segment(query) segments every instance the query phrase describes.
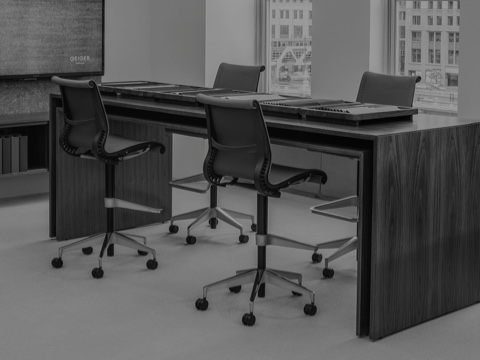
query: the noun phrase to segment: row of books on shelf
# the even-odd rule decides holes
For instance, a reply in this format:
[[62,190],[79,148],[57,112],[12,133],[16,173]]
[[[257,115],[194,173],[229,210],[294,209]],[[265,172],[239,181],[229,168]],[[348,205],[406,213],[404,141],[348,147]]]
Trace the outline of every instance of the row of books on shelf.
[[0,134],[0,174],[8,174],[28,171],[28,136],[17,134]]

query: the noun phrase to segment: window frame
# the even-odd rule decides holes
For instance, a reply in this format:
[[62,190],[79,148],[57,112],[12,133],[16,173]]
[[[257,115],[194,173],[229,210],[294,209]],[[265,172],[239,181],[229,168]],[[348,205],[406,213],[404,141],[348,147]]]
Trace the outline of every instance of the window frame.
[[[397,74],[397,71],[407,71],[411,72],[415,67],[406,68],[401,69],[402,65],[401,58],[403,56],[405,62],[409,61],[413,63],[412,54],[407,58],[407,53],[402,54],[400,46],[402,39],[396,31],[400,31],[400,26],[405,23],[398,19],[396,7],[403,0],[388,0],[388,13],[386,21],[388,34],[387,55],[387,73],[392,74]],[[421,54],[421,62],[428,66],[436,66],[441,65],[444,70],[444,82],[442,86],[446,87],[449,92],[448,87],[456,87],[455,93],[458,97],[458,88],[459,46],[455,45],[441,50],[440,54],[436,53],[437,45],[436,43],[433,48],[434,64],[427,61],[431,58],[427,46],[426,50],[427,53]],[[434,16],[434,24],[436,24],[437,16],[441,16],[445,15],[446,19],[442,22],[441,29],[443,41],[448,41],[448,33],[459,33],[460,10],[460,0],[454,0],[453,9],[449,8],[449,3],[446,3],[438,10],[438,1],[420,0],[418,1],[427,2],[420,7],[425,10],[426,19],[422,21],[428,26],[428,16]],[[420,104],[421,112],[430,113],[440,113],[449,116],[456,116],[459,107],[452,109],[424,107]],[[411,24],[406,23],[406,32],[417,30],[417,25],[413,25],[413,19]],[[454,19],[453,26],[448,25],[448,20],[447,15],[453,15]],[[417,9],[413,9],[413,5],[411,5],[411,15],[416,15]],[[431,31],[436,32],[437,30],[422,29],[421,31]],[[449,75],[457,80],[448,80]],[[436,62],[440,55],[440,65]],[[450,68],[457,67],[456,72]],[[453,54],[448,54],[451,49]],[[433,9],[429,5],[433,3]],[[458,107],[458,100],[455,102]],[[453,63],[449,61],[451,57]],[[446,40],[443,36],[447,36]]]

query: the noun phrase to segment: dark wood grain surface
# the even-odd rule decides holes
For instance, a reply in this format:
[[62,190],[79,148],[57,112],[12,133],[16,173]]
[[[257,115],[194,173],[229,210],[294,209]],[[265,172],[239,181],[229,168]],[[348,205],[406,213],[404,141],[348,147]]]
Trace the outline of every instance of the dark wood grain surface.
[[419,132],[379,138],[377,142],[375,167],[376,177],[373,200],[371,325],[370,336],[375,339],[472,304],[480,300],[480,264],[478,260],[480,252],[479,204],[480,194],[480,127],[478,123],[467,127],[459,127]]

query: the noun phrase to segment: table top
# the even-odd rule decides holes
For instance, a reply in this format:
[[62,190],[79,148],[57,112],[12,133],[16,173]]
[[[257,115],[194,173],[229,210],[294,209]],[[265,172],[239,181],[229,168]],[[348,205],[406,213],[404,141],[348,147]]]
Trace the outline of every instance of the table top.
[[[351,126],[342,124],[328,123],[323,123],[306,119],[296,118],[290,118],[267,114],[265,119],[269,126],[279,128],[297,130],[308,129],[309,132],[329,134],[371,140],[381,136],[388,136],[411,132],[425,131],[451,127],[464,126],[480,122],[480,120],[474,119],[459,119],[455,117],[435,115],[421,114],[413,115],[412,120],[389,121],[389,122],[367,124],[360,126]],[[126,98],[119,96],[105,96],[103,99],[106,106],[111,105],[139,110],[144,109],[151,111],[191,117],[201,119],[205,119],[205,112],[202,107],[194,106],[189,106],[173,103],[165,103],[137,98]]]
[[103,83],[98,87],[103,94],[118,95],[148,99],[153,99],[157,101],[181,103],[188,105],[203,106],[195,99],[198,94],[233,100],[243,100],[258,101],[265,113],[293,118],[305,118],[311,121],[323,122],[356,126],[374,122],[383,122],[391,120],[411,120],[411,116],[418,113],[418,109],[410,107],[403,107],[381,104],[360,103],[342,100],[304,98],[275,94],[241,91],[224,88],[212,88],[144,81],[129,81],[125,82]]

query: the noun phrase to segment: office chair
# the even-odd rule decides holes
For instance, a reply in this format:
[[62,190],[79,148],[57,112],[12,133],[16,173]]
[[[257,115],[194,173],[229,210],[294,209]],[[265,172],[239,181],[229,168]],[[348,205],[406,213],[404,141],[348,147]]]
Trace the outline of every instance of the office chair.
[[73,250],[81,248],[83,253],[88,255],[93,252],[92,246],[102,244],[98,262],[98,266],[92,270],[92,277],[97,278],[102,278],[104,273],[102,266],[102,259],[106,248],[108,255],[113,255],[113,243],[135,249],[142,255],[152,254],[154,258],[147,261],[147,268],[152,270],[158,267],[155,250],[134,240],[131,236],[115,231],[114,222],[114,208],[122,208],[160,214],[161,210],[115,198],[115,166],[121,162],[144,154],[157,148],[162,153],[166,152],[163,144],[152,141],[143,142],[109,134],[109,123],[99,91],[95,82],[91,80],[68,80],[55,76],[51,78],[55,84],[59,85],[63,103],[64,126],[59,141],[61,148],[69,155],[86,159],[97,160],[105,163],[105,197],[104,201],[107,217],[106,232],[94,235],[68,245],[59,248],[57,257],[53,259],[51,263],[54,268],[61,268],[63,264],[62,255],[65,250]]
[[[363,75],[360,84],[356,100],[357,102],[410,107],[412,106],[414,97],[416,83],[422,80],[420,76],[407,76],[387,75],[366,71]],[[359,220],[359,213],[358,208],[359,200],[357,195],[355,195],[311,207],[313,213],[349,222],[358,224]],[[325,257],[325,267],[323,270],[323,276],[331,279],[334,275],[334,270],[329,267],[330,263],[336,259],[350,252],[358,249],[358,230],[356,236],[349,237],[317,244],[318,249],[338,249],[328,257]],[[337,213],[331,211],[336,209],[354,207],[357,213],[351,216]],[[312,262],[321,262],[321,254],[315,253],[312,256]]]
[[[310,302],[304,306],[304,314],[311,315],[316,314],[315,293],[303,286],[301,274],[266,268],[266,246],[273,245],[296,248],[302,244],[297,241],[274,235],[268,232],[268,197],[281,197],[281,190],[298,183],[314,180],[319,183],[326,183],[327,177],[323,171],[315,169],[302,169],[280,165],[273,163],[269,136],[259,103],[251,100],[230,100],[211,97],[201,94],[196,99],[205,105],[207,118],[208,142],[208,152],[204,162],[203,171],[208,182],[216,186],[237,186],[257,192],[257,225],[256,242],[258,254],[257,268],[237,271],[237,275],[204,286],[202,298],[197,299],[195,305],[197,309],[203,311],[208,308],[207,293],[211,290],[226,286],[234,293],[241,291],[241,285],[253,282],[253,287],[250,298],[249,312],[243,315],[242,320],[243,325],[252,326],[255,322],[253,309],[255,297],[265,297],[265,283],[269,283],[291,290],[295,296],[303,294],[310,296]],[[289,280],[296,279],[298,283]]]
[[[218,207],[217,202],[217,187],[208,183],[206,188],[201,188],[187,185],[192,183],[205,181],[205,176],[202,174],[192,176],[176,180],[170,183],[172,187],[184,190],[200,193],[207,193],[210,189],[210,205],[207,207],[178,215],[172,216],[169,229],[169,233],[178,233],[178,226],[173,223],[178,220],[195,219],[188,227],[186,240],[187,244],[195,244],[197,238],[190,233],[194,228],[207,221],[209,222],[211,228],[215,229],[219,219],[240,230],[239,243],[247,243],[249,239],[248,235],[243,234],[243,226],[237,221],[233,217],[250,220],[252,222],[251,227],[251,231],[256,231],[256,226],[254,216]],[[221,63],[217,72],[213,87],[216,88],[222,88],[250,92],[256,92],[258,85],[260,74],[265,70],[265,66],[249,66]]]

